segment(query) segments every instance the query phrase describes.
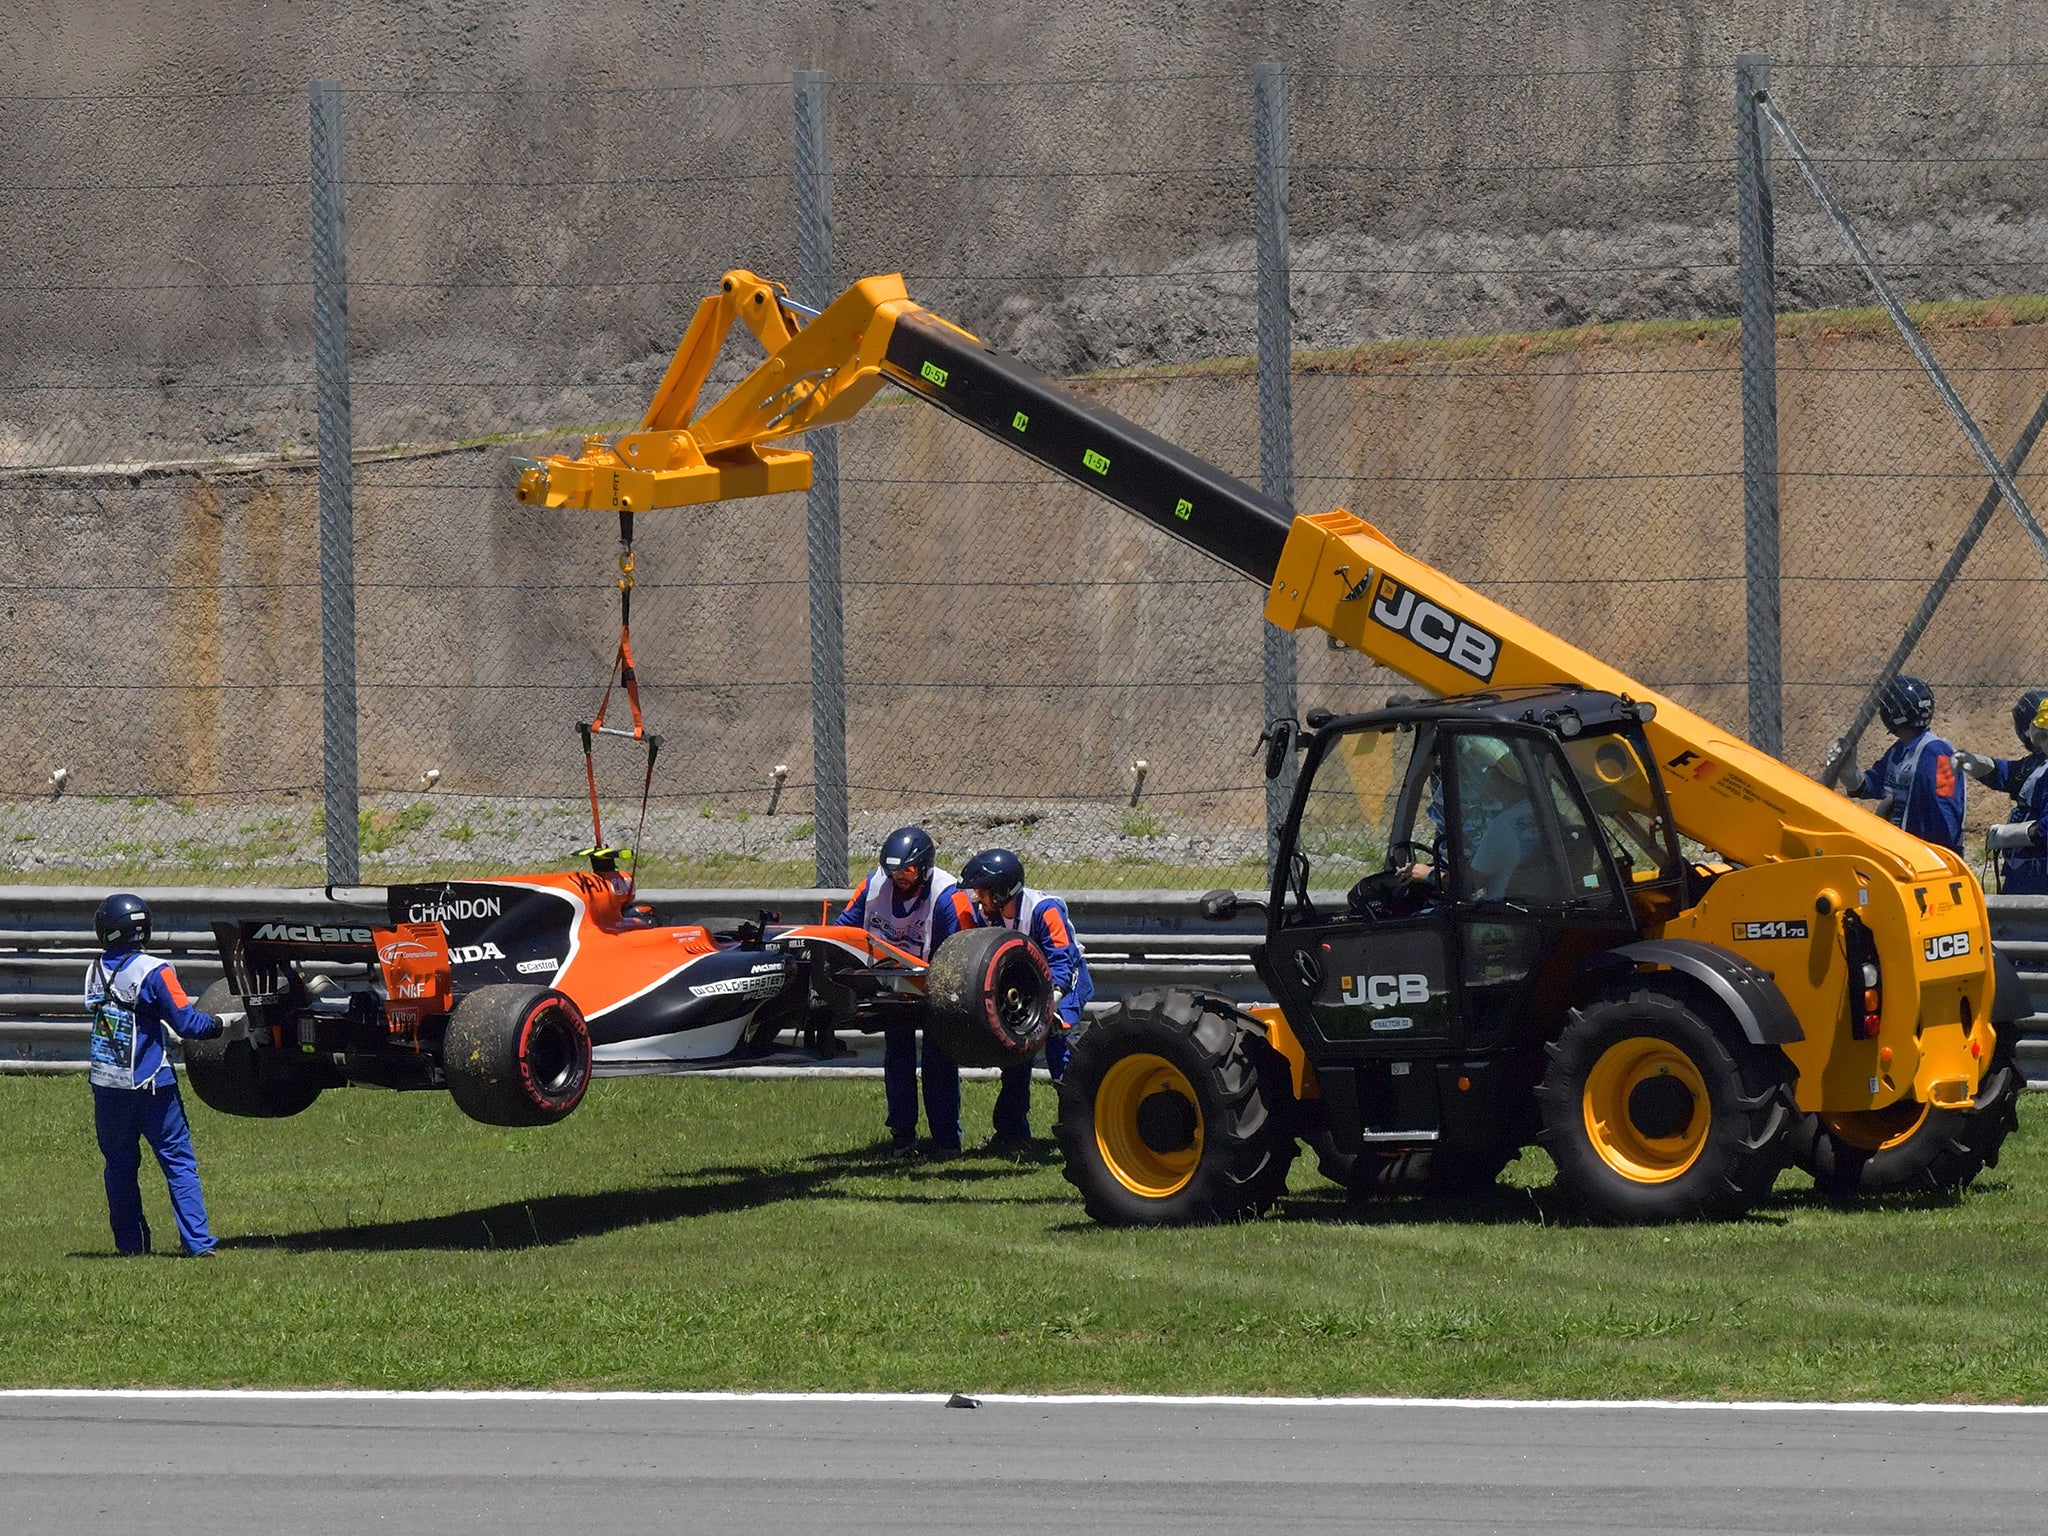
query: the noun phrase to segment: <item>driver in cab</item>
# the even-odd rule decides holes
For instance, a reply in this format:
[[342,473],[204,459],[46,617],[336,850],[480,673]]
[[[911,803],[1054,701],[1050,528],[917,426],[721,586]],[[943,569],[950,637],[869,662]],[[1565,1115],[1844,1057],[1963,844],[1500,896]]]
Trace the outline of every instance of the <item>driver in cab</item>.
[[[1465,737],[1457,746],[1464,818],[1461,845],[1473,901],[1508,900],[1517,876],[1539,849],[1540,828],[1522,766],[1506,743],[1488,737]],[[1426,814],[1438,832],[1435,860],[1392,864],[1386,873],[1362,881],[1352,903],[1389,916],[1416,913],[1445,891],[1441,836],[1445,821],[1441,788],[1432,775],[1431,797]],[[1394,843],[1391,854],[1421,850],[1418,843]]]
[[[1466,737],[1459,742],[1461,788],[1464,793],[1464,849],[1473,900],[1508,900],[1516,875],[1537,851],[1541,831],[1522,767],[1507,744],[1492,738]],[[1474,757],[1483,760],[1474,774]]]

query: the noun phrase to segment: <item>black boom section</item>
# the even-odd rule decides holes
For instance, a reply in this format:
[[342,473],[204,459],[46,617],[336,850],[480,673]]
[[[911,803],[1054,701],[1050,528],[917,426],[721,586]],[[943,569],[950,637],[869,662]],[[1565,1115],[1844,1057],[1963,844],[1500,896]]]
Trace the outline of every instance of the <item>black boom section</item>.
[[913,311],[897,319],[884,359],[894,381],[952,415],[1200,549],[1262,585],[1271,584],[1292,519],[1291,509],[1115,413],[1082,399],[1027,366],[997,354],[928,315]]

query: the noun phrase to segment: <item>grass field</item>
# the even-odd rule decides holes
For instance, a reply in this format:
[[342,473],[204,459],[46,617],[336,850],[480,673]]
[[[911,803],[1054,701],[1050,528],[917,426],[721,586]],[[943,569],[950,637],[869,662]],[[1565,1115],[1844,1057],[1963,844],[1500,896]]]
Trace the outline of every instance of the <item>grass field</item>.
[[[980,1158],[902,1168],[881,1157],[879,1082],[600,1081],[574,1119],[550,1131],[508,1132],[471,1125],[441,1096],[341,1090],[291,1122],[231,1121],[188,1100],[222,1254],[207,1261],[112,1259],[85,1083],[77,1079],[0,1078],[0,1380],[10,1385],[283,1385],[1044,1390],[2047,1401],[2048,1144],[2033,1097],[2002,1165],[1959,1199],[1834,1210],[1790,1173],[1765,1209],[1743,1223],[1609,1231],[1564,1219],[1540,1154],[1526,1154],[1496,1193],[1474,1204],[1349,1207],[1302,1162],[1289,1195],[1266,1221],[1226,1230],[1119,1232],[1088,1225],[1054,1161]],[[968,1140],[986,1134],[993,1085],[968,1084]],[[173,1228],[153,1164],[143,1187],[160,1246]],[[1033,1125],[1048,1124],[1051,1091],[1041,1086]]]

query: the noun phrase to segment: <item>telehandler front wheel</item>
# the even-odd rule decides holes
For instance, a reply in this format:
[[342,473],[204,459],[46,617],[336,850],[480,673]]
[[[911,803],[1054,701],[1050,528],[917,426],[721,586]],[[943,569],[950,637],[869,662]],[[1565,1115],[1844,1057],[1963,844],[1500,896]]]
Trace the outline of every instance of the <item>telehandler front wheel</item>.
[[1790,1064],[1778,1049],[1750,1044],[1731,1023],[1712,1023],[1686,996],[1640,977],[1576,1007],[1549,1052],[1549,1067],[1537,1091],[1543,1123],[1541,1141],[1557,1165],[1559,1186],[1596,1219],[1624,1223],[1741,1215],[1767,1196],[1788,1157],[1787,1130],[1795,1118]]
[[[316,1102],[324,1085],[308,1071],[260,1072],[255,1052],[245,1039],[228,1040],[219,1036],[184,1042],[185,1078],[199,1100],[218,1112],[252,1118],[285,1118],[302,1112]],[[197,1001],[200,1010],[214,1015],[238,1009],[242,1004],[225,979],[208,986]]]
[[2018,1127],[2016,1105],[2025,1081],[2012,1049],[2017,1026],[2006,1027],[1969,1109],[1943,1110],[1908,1100],[1878,1111],[1804,1115],[1790,1135],[1793,1160],[1813,1176],[1819,1189],[1835,1198],[1900,1193],[1939,1193],[1967,1186],[1984,1168],[1996,1166],[2005,1137]]
[[1111,1225],[1176,1225],[1254,1219],[1284,1190],[1296,1143],[1267,1099],[1286,1085],[1260,1079],[1261,1035],[1226,1002],[1177,990],[1136,994],[1080,1035],[1059,1088],[1058,1138],[1064,1157],[1066,1178],[1075,1185],[1091,1218]]

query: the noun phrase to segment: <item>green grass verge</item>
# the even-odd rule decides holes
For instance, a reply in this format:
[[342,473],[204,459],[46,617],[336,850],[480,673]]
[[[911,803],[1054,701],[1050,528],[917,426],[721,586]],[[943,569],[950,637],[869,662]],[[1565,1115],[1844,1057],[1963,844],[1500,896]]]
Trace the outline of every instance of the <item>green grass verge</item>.
[[[292,1122],[229,1121],[188,1100],[222,1256],[203,1262],[111,1259],[84,1082],[0,1077],[0,1165],[11,1171],[0,1221],[0,1376],[7,1384],[1103,1390],[2016,1401],[2048,1401],[2048,1347],[2037,1324],[2048,1250],[2048,1152],[2032,1099],[2003,1166],[1959,1199],[1831,1209],[1795,1174],[1752,1220],[1616,1231],[1561,1220],[1541,1157],[1527,1154],[1498,1192],[1472,1204],[1348,1208],[1303,1165],[1273,1217],[1240,1228],[1122,1233],[1089,1225],[1053,1163],[984,1158],[903,1168],[879,1157],[879,1082],[602,1081],[573,1120],[550,1131],[508,1132],[471,1125],[441,1096],[337,1091]],[[992,1085],[968,1084],[969,1140],[987,1129]],[[159,1240],[172,1227],[153,1167],[143,1189]]]

